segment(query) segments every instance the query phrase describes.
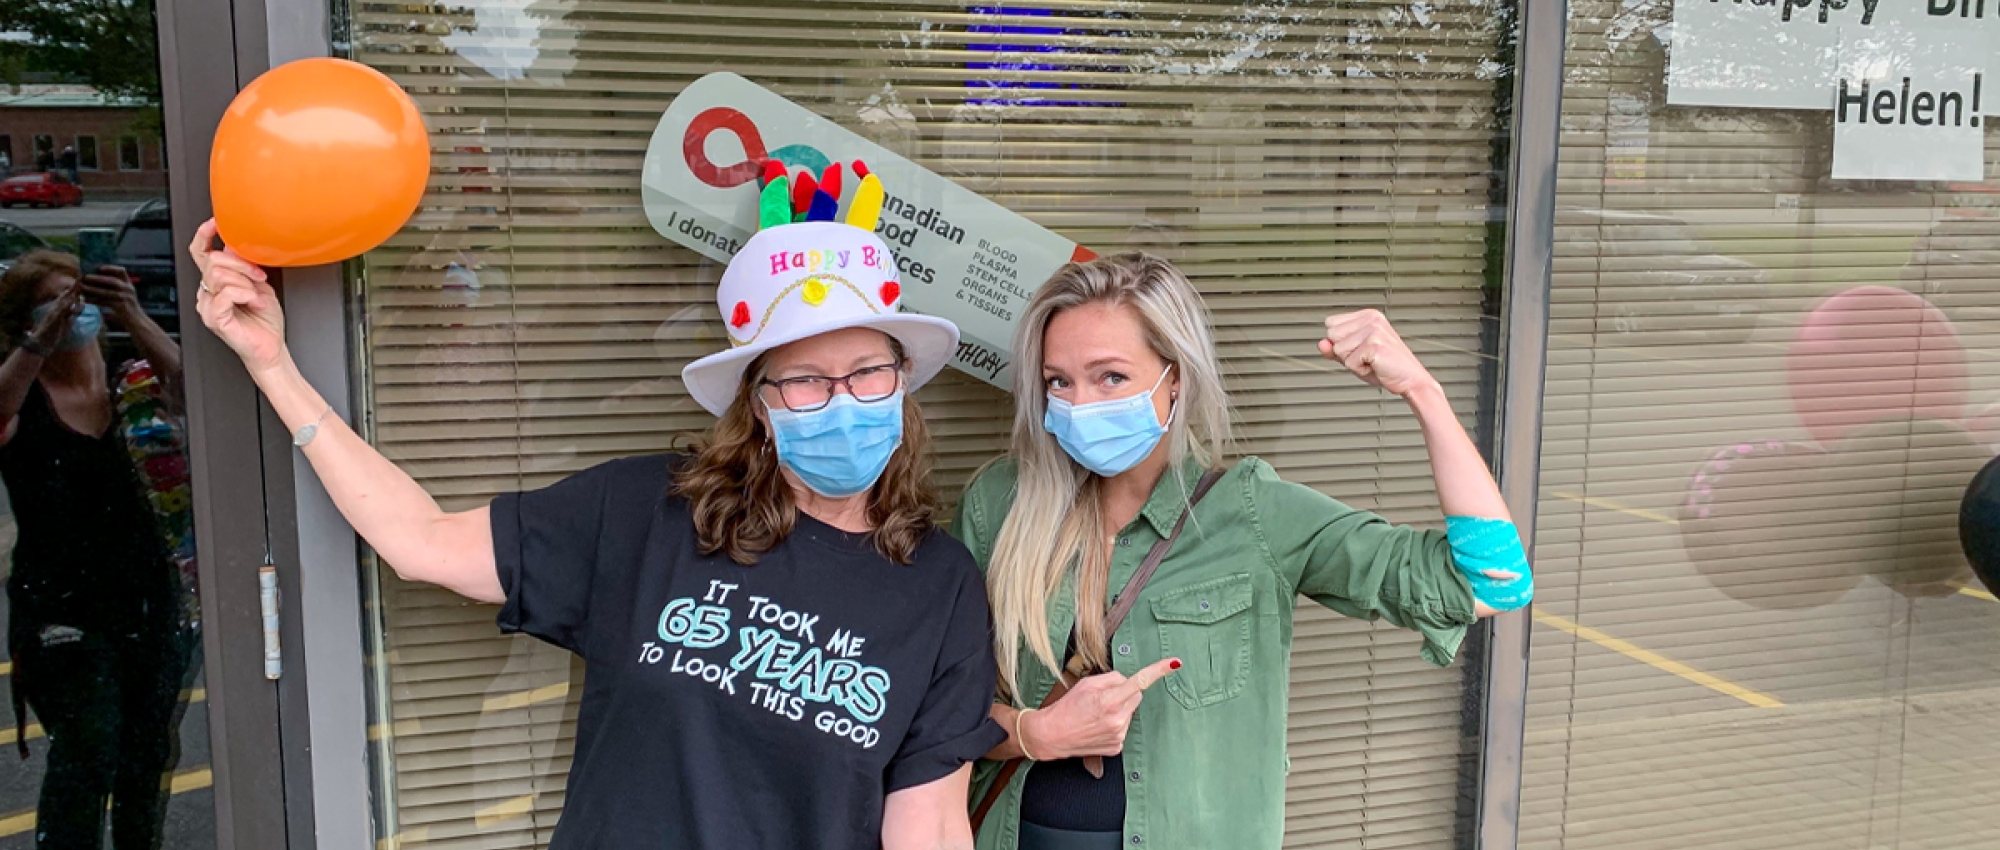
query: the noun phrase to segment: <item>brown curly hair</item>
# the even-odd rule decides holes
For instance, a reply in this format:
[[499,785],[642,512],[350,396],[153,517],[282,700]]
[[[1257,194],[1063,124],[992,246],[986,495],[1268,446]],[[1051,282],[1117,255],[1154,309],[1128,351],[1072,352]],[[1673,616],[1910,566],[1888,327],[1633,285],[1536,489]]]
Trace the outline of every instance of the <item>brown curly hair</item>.
[[33,324],[31,314],[40,303],[37,297],[42,282],[51,275],[60,274],[76,279],[83,277],[78,258],[74,255],[49,249],[35,249],[21,255],[0,279],[0,340],[9,346],[22,334],[30,330]]
[[[693,441],[692,459],[676,473],[671,491],[689,502],[699,548],[705,555],[724,551],[735,563],[751,565],[791,534],[798,515],[793,491],[782,475],[770,432],[755,412],[766,357],[759,357],[749,365],[737,396],[706,436]],[[868,537],[879,552],[894,563],[909,564],[922,541],[932,530],[941,505],[930,483],[932,447],[919,405],[913,398],[904,397],[902,441],[871,491],[867,516],[873,528]],[[904,359],[903,348],[891,338],[892,351],[899,362]]]

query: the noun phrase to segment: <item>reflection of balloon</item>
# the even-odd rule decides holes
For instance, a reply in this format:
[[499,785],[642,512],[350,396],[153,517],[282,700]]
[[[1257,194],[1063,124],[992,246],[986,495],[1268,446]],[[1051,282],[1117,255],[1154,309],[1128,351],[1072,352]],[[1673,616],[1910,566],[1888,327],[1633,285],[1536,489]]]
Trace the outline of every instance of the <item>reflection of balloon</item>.
[[1920,419],[1902,419],[1868,425],[1855,430],[1833,449],[1828,486],[1844,486],[1856,496],[1842,532],[1854,557],[1883,584],[1909,597],[1948,596],[1964,585],[1970,573],[1958,539],[1957,514],[1967,481],[1991,455],[1958,424]]
[[1965,353],[1947,317],[1920,296],[1890,287],[1864,286],[1850,289],[1826,299],[1807,316],[1788,355],[1787,378],[1796,413],[1815,439],[1828,445],[1861,424],[1891,418],[1960,419],[1966,402],[1967,380]]
[[1865,571],[1839,537],[1844,521],[1830,510],[1827,451],[1810,443],[1763,441],[1726,447],[1715,452],[1690,480],[1680,515],[1679,530],[1684,551],[1692,564],[1717,589],[1742,602],[1764,609],[1808,608],[1832,603],[1860,584]]
[[270,266],[302,266],[336,262],[364,253],[394,234],[414,211],[423,194],[430,167],[429,141],[418,109],[394,82],[373,69],[341,59],[314,58],[296,61],[271,70],[243,89],[231,104],[216,132],[211,155],[211,192],[219,231],[225,243],[251,261]]
[[1988,461],[1967,487],[1960,506],[1958,528],[1962,550],[1981,581],[1991,592],[2000,592],[2000,456]]

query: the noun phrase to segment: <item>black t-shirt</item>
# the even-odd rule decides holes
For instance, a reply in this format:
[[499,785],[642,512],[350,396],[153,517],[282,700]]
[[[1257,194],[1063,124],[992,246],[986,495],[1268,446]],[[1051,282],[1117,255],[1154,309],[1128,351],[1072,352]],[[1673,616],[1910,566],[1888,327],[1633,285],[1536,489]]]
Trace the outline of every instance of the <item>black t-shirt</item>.
[[995,682],[988,608],[980,572],[964,546],[933,530],[908,566],[885,559],[863,536],[841,532],[801,513],[790,536],[751,567],[699,552],[686,501],[668,493],[672,456],[650,456],[610,462],[535,492],[502,495],[491,504],[496,560],[506,600],[498,619],[502,631],[527,633],[582,656],[586,673],[564,811],[551,850],[671,850],[675,848],[878,848],[885,794],[943,778],[1004,740],[1005,732],[988,718]]

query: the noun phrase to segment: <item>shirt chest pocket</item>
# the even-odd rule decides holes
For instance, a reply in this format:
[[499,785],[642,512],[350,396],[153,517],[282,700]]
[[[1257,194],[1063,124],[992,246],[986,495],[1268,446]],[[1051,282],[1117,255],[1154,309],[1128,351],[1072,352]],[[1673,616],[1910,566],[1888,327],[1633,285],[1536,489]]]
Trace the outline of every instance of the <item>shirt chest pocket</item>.
[[1241,692],[1248,678],[1251,658],[1253,584],[1249,574],[1234,574],[1168,593],[1151,600],[1151,609],[1160,631],[1164,657],[1181,658],[1184,667],[1167,676],[1163,684],[1171,695],[1187,709],[1197,709],[1232,699]]

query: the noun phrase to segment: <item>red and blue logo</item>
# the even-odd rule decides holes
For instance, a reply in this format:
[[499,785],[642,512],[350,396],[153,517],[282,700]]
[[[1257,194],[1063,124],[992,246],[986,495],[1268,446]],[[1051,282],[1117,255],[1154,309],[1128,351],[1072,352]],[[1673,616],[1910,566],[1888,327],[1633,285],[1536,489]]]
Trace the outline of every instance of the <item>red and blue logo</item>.
[[[690,172],[705,184],[718,188],[730,188],[757,180],[766,161],[775,160],[794,170],[804,170],[814,174],[823,173],[833,161],[822,152],[810,146],[799,144],[768,150],[755,123],[741,111],[728,107],[714,107],[699,113],[689,124],[683,138],[683,155]],[[725,166],[716,164],[707,156],[707,141],[715,132],[728,132],[736,137],[746,156],[743,161]]]

